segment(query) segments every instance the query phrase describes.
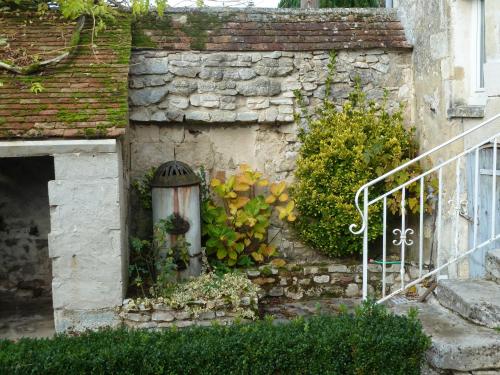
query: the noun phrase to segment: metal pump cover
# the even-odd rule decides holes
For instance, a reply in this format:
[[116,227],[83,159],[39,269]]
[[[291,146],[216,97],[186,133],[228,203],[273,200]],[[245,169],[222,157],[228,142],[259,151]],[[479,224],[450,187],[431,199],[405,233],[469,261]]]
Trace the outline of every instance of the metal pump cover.
[[187,164],[179,161],[173,160],[175,161],[170,161],[163,164],[158,168],[153,178],[151,185],[153,187],[175,187],[196,185],[200,184],[201,180]]

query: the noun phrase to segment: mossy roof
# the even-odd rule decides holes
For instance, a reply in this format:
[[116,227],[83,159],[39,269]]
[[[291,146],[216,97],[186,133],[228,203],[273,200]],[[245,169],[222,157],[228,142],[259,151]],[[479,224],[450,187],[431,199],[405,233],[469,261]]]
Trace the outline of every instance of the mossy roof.
[[186,50],[227,51],[302,51],[379,48],[400,49],[410,49],[411,45],[406,39],[404,29],[395,10],[382,8],[369,8],[301,9],[271,9],[255,8],[239,9],[206,7],[201,9],[183,8],[169,8],[164,17],[159,19],[149,15],[135,23],[133,29],[133,47],[181,51]]
[[[30,74],[17,74],[0,67],[0,138],[16,139],[51,138],[113,138],[124,134],[128,121],[127,85],[131,40],[130,28],[132,24],[128,15],[118,15],[114,24],[108,25],[108,29],[94,39],[94,48],[91,47],[91,21],[87,19],[80,34],[79,42],[74,49],[77,22],[69,22],[51,14],[41,18],[32,13],[1,13],[0,18],[0,61],[11,65],[15,64],[27,70],[35,70]],[[70,55],[55,65],[39,68],[36,62],[56,57],[67,51],[73,51]]]

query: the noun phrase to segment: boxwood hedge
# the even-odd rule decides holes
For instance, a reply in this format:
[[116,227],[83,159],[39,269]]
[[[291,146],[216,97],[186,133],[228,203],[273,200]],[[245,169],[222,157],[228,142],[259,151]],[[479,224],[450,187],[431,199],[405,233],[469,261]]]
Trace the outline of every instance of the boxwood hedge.
[[413,314],[406,316],[395,316],[388,313],[380,306],[365,305],[354,314],[343,313],[338,316],[321,316],[295,320],[288,324],[279,324],[266,320],[255,323],[229,326],[196,327],[180,330],[173,329],[161,332],[114,330],[90,332],[74,337],[60,335],[50,339],[23,339],[17,342],[0,341],[0,374],[9,374],[207,374],[402,374],[406,375],[419,374],[424,352],[429,347],[430,339],[423,334],[420,323]]

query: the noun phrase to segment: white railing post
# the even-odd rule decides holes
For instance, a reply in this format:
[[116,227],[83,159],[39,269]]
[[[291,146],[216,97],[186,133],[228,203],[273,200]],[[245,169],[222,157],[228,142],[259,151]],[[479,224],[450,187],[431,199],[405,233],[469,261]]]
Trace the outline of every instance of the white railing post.
[[424,229],[423,222],[425,209],[424,194],[424,180],[423,176],[420,180],[420,200],[419,205],[420,209],[419,214],[419,277],[422,277],[423,269],[423,249],[424,233]]
[[384,197],[383,202],[383,237],[382,242],[383,240],[382,249],[382,297],[385,297],[386,293],[386,267],[387,253],[386,255],[387,249],[386,250],[387,244],[387,238],[386,234],[387,228],[387,199],[388,198]]
[[494,239],[496,231],[495,225],[496,227],[496,199],[497,201],[496,192],[496,185],[497,153],[497,140],[495,136],[493,144],[493,150],[492,183],[492,192],[491,197],[492,195],[491,214],[491,238]]
[[475,151],[474,184],[474,205],[473,211],[474,209],[473,216],[473,248],[476,248],[477,244],[478,224],[478,212],[479,204],[478,206],[479,186],[479,147],[477,147]]
[[[438,206],[437,210],[438,214],[437,221],[437,231],[436,248],[435,246],[436,252],[436,265],[439,270],[440,264],[440,253],[441,243],[442,221],[442,211],[443,207],[442,202],[443,196],[442,189],[443,191],[442,174],[442,167],[438,171]],[[440,274],[438,273],[437,277],[439,278]]]
[[363,300],[367,300],[368,284],[368,188],[365,188],[364,193],[363,216],[363,221],[362,225],[364,226],[363,239],[363,273],[362,292]]

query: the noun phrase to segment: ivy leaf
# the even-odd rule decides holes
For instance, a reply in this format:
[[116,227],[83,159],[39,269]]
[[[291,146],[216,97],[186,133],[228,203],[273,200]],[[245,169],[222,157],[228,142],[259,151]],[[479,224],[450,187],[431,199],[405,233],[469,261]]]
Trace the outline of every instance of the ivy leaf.
[[259,253],[254,251],[254,252],[251,253],[251,255],[256,262],[262,262],[264,259],[263,255]]
[[217,251],[217,258],[220,260],[224,259],[227,255],[227,250],[224,248],[219,248]]

